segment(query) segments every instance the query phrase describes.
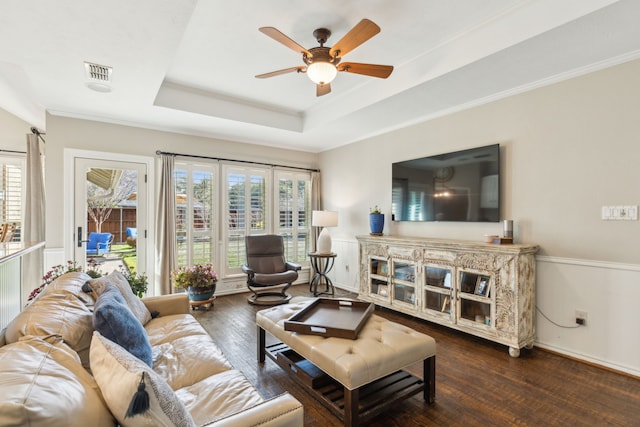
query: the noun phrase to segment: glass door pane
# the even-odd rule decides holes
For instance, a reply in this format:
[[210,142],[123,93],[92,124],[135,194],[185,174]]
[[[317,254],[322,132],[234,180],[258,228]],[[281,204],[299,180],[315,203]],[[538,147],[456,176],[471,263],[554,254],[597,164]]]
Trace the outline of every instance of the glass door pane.
[[388,301],[390,296],[389,287],[389,264],[386,259],[373,257],[369,259],[369,269],[370,275],[369,279],[370,295],[376,298],[379,298]]
[[393,278],[394,282],[393,289],[393,297],[395,301],[413,305],[416,303],[415,285],[416,275],[416,271],[415,264],[402,261],[393,260]]
[[133,274],[146,274],[145,255],[146,206],[139,206],[139,200],[146,200],[146,187],[143,183],[147,168],[144,164],[94,159],[85,159],[77,158],[75,171],[76,181],[75,220],[76,228],[75,261],[86,271],[94,270],[98,273],[104,275],[116,270],[121,271],[126,275]]
[[424,302],[424,309],[434,311],[437,313],[443,313],[449,315],[451,312],[451,305],[452,289],[451,285],[452,271],[449,267],[427,266],[425,269],[425,282],[424,291],[425,295]]
[[459,299],[460,304],[459,308],[458,319],[468,321],[487,326],[491,326],[493,322],[491,314],[492,302],[491,288],[492,280],[491,276],[484,274],[465,271],[460,272]]

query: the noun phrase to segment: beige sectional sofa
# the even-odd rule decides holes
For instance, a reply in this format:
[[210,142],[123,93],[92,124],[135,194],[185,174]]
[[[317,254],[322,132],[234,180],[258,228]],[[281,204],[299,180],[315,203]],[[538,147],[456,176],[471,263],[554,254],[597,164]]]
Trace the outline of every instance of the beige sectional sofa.
[[[263,426],[303,426],[303,406],[288,393],[265,400],[240,372],[234,369],[204,329],[190,313],[186,295],[173,295],[139,299],[123,298],[133,315],[139,319],[151,349],[152,367],[146,364],[122,346],[107,338],[108,332],[94,331],[94,310],[102,288],[113,291],[112,281],[124,295],[123,278],[118,272],[93,282],[85,273],[67,273],[54,281],[20,314],[1,332],[0,342],[0,426],[62,426],[166,425]],[[92,293],[83,292],[82,287],[90,282]]]

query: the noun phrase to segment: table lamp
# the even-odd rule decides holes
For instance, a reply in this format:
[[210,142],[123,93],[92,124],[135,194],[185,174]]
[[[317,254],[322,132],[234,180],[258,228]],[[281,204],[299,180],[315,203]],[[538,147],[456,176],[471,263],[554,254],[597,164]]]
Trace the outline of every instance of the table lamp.
[[317,241],[316,249],[316,253],[327,254],[331,253],[331,238],[327,227],[334,227],[338,225],[338,212],[334,211],[318,211],[314,210],[312,213],[312,226],[319,227],[323,227]]

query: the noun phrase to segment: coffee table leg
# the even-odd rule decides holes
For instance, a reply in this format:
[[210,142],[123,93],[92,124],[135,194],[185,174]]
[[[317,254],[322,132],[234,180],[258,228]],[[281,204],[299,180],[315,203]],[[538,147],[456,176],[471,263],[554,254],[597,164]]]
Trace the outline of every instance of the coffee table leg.
[[359,389],[350,390],[344,387],[344,427],[356,427],[360,425],[359,420]]
[[423,360],[423,378],[424,385],[423,396],[424,400],[430,404],[434,403],[436,391],[436,380],[435,363],[436,355]]
[[265,331],[262,327],[258,326],[257,327],[257,351],[258,361],[261,363],[265,362],[265,358],[266,352],[265,347],[266,339],[265,335]]

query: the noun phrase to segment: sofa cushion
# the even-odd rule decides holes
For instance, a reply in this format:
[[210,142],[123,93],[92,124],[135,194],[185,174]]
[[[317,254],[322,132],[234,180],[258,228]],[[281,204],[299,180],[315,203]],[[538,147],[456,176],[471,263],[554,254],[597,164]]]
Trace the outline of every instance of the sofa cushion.
[[82,291],[82,287],[87,281],[91,279],[91,276],[83,272],[67,272],[57,278],[43,289],[37,298],[53,295],[72,295],[89,307],[92,307],[95,301],[91,296]]
[[209,335],[199,322],[190,314],[174,314],[176,315],[161,316],[153,319],[145,325],[145,329],[149,338],[151,345],[156,346],[165,343],[169,343],[174,341],[179,338],[189,336],[204,336],[209,337]]
[[77,426],[114,427],[115,421],[102,398],[101,393],[94,379],[82,366],[76,353],[65,344],[59,337],[50,338],[50,343],[39,337],[23,337],[18,342],[0,347],[0,422],[1,426],[37,426],[50,427]]
[[153,347],[154,359],[153,369],[165,379],[171,388],[175,390],[182,387],[192,385],[212,375],[232,369],[232,367],[222,352],[209,336],[196,335],[181,337],[166,343]]
[[[150,368],[117,344],[103,337],[97,330],[92,339],[90,355],[92,369],[95,379],[101,390],[105,400],[112,413],[123,427],[134,426],[196,426],[189,413],[166,382]],[[148,398],[148,407],[140,407],[136,414],[127,414],[136,394],[146,394]]]
[[100,278],[89,280],[83,288],[93,293],[96,300],[102,292],[106,284],[109,283],[113,284],[117,288],[118,288],[127,304],[136,318],[140,321],[142,325],[146,325],[152,317],[151,314],[142,301],[133,292],[127,280],[121,272],[117,271],[114,271],[107,276],[105,276]]
[[205,425],[217,420],[242,411],[261,403],[263,399],[240,371],[233,369],[209,377],[193,385],[176,390],[176,394],[189,411],[195,422],[199,425]]
[[5,333],[6,343],[15,343],[23,336],[37,336],[42,337],[59,336],[74,350],[78,353],[85,368],[89,368],[89,350],[93,328],[93,314],[90,308],[75,294],[66,290],[56,291],[56,285],[61,285],[69,278],[66,274],[48,286],[42,294],[8,324]]
[[93,322],[95,330],[99,332],[105,337],[118,344],[151,367],[153,363],[152,352],[151,346],[145,330],[141,323],[133,314],[127,305],[119,290],[115,286],[110,283],[105,283],[95,305]]

